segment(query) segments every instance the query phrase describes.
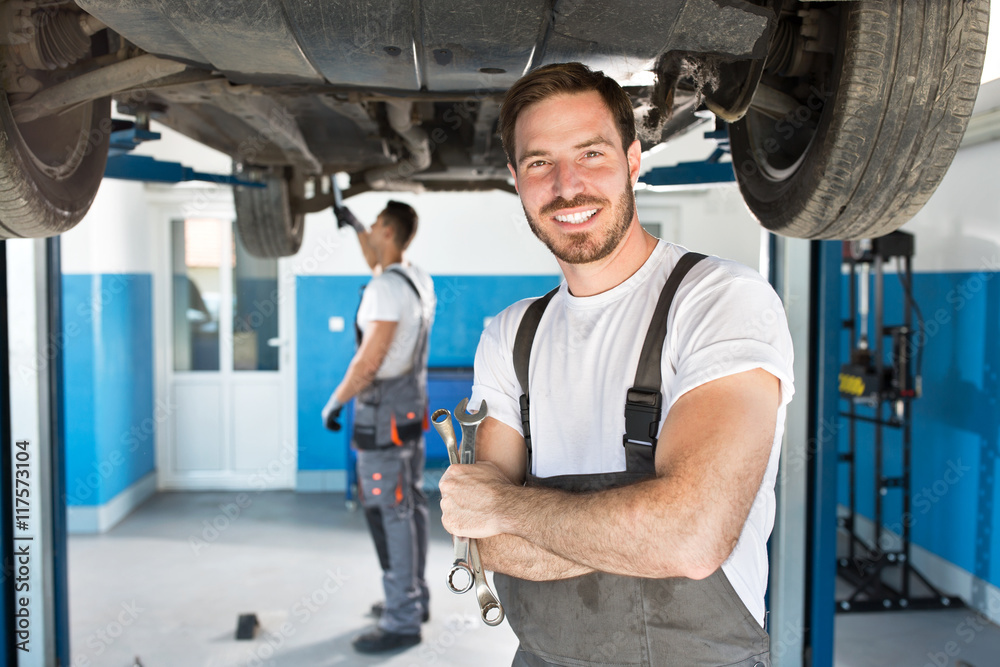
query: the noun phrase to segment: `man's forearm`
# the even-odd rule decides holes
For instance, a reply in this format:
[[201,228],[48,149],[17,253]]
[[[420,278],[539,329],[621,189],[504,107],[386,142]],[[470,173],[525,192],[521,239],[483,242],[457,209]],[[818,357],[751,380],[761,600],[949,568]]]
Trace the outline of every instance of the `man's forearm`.
[[341,382],[335,390],[334,395],[340,402],[344,404],[370,385],[376,374],[378,366],[359,358],[355,358],[351,363]]
[[[628,486],[592,493],[579,494],[537,487],[514,487],[503,514],[510,523],[509,531],[539,551],[583,568],[624,575],[658,578],[672,576],[692,576],[703,557],[697,546],[704,543],[698,535],[698,517],[680,509],[686,504],[671,501],[669,487],[660,480],[652,480]],[[657,511],[656,507],[676,509],[676,513]]]
[[372,321],[366,330],[361,345],[350,363],[343,379],[334,392],[334,397],[342,403],[346,403],[372,383],[393,342],[398,323],[394,321]]
[[590,573],[593,569],[549,552],[519,537],[507,534],[503,534],[477,540],[484,568],[523,579],[535,581],[545,581],[569,578]]

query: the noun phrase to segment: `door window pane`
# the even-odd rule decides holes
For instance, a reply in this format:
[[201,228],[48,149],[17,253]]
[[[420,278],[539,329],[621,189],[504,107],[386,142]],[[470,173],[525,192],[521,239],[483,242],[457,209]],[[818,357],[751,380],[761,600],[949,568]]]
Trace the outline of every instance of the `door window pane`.
[[235,224],[233,230],[235,258],[233,270],[233,360],[234,370],[269,371],[279,371],[278,322],[278,270],[276,258],[258,258],[248,253],[239,238]]
[[174,220],[171,229],[173,291],[173,326],[174,370],[179,371],[220,371],[219,350],[219,309],[221,301],[220,263],[223,221],[211,219]]

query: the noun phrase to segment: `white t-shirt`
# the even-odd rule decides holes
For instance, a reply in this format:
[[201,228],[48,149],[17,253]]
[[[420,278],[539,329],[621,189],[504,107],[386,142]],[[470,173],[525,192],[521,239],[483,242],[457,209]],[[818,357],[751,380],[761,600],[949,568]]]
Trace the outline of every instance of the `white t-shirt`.
[[[385,321],[398,322],[392,344],[376,374],[377,379],[393,378],[404,374],[412,368],[416,346],[419,341],[422,314],[427,318],[429,327],[433,322],[436,304],[432,277],[420,268],[412,265],[402,265],[397,263],[385,268],[381,274],[374,276],[365,289],[357,315],[357,322],[363,333],[372,321]],[[399,270],[405,271],[421,293],[423,300],[419,300],[404,278],[396,274]]]
[[[642,344],[663,284],[686,249],[661,241],[641,268],[623,283],[606,292],[591,297],[573,297],[564,283],[547,307],[534,338],[529,366],[533,474],[540,477],[624,471],[625,455],[623,444],[625,393],[633,384]],[[663,419],[679,396],[708,381],[760,367],[780,379],[782,399],[768,467],[740,538],[723,569],[750,612],[763,624],[767,568],[766,542],[774,523],[774,490],[786,404],[793,395],[792,345],[783,307],[771,286],[755,271],[732,261],[709,257],[694,266],[679,287],[670,310],[667,335],[661,360]],[[491,416],[522,433],[518,400],[522,392],[513,367],[513,343],[520,321],[532,298],[509,306],[484,330],[476,356],[472,406],[485,399]]]

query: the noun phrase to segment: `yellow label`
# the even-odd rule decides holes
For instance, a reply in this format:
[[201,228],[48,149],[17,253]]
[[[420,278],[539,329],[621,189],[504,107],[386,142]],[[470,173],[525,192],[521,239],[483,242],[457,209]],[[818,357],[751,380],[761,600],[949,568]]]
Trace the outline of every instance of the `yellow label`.
[[841,373],[839,375],[839,389],[841,393],[856,396],[863,396],[865,389],[865,385],[863,379],[858,376]]

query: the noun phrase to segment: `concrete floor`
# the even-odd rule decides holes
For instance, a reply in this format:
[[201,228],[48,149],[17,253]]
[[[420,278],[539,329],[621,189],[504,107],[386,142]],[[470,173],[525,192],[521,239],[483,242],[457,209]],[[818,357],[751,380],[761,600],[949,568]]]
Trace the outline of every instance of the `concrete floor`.
[[[517,643],[507,624],[490,629],[479,620],[474,594],[454,595],[443,585],[451,558],[451,540],[439,525],[439,510],[432,501],[432,532],[427,576],[432,587],[431,621],[423,626],[423,644],[395,654],[374,657],[355,654],[349,640],[372,624],[365,612],[381,595],[380,571],[361,512],[347,510],[342,495],[283,492],[159,493],[104,536],[72,536],[69,543],[71,667],[131,667],[137,655],[144,667],[281,667],[349,665],[492,667],[509,665]],[[1000,628],[968,622],[968,610],[838,615],[836,667],[995,667],[1000,664]],[[254,641],[233,639],[239,614],[255,612],[262,623]]]
[[968,609],[869,613],[838,615],[836,619],[836,643],[834,667],[1000,667],[1000,628],[979,617],[976,613]]
[[[444,584],[452,556],[451,540],[441,527],[436,502],[432,508],[432,526],[427,575],[432,588],[431,621],[423,626],[423,644],[394,655],[370,657],[354,653],[349,640],[374,622],[366,614],[372,603],[381,598],[381,571],[361,512],[346,510],[343,495],[323,494],[217,492],[213,493],[159,493],[104,536],[72,536],[69,545],[71,660],[72,667],[130,667],[137,655],[144,667],[222,667],[366,665],[404,666],[419,665],[509,665],[517,643],[507,624],[492,629],[480,622],[474,594],[453,595]],[[239,614],[255,612],[262,623],[254,641],[235,641],[234,635]]]

